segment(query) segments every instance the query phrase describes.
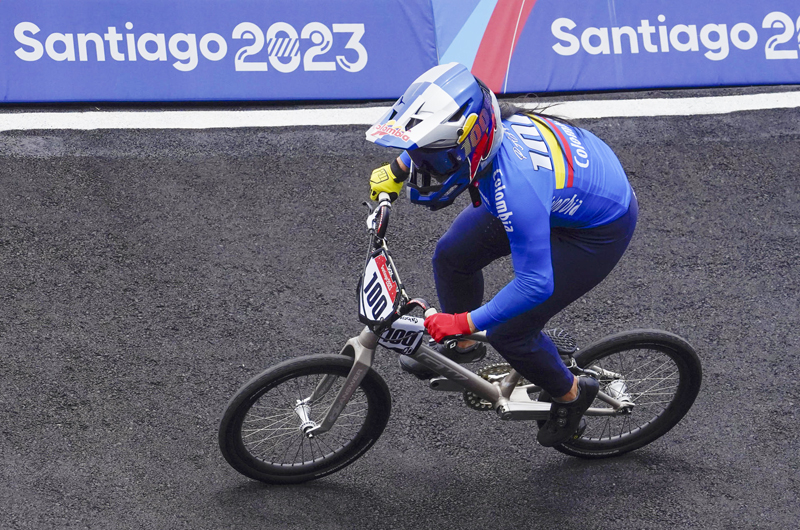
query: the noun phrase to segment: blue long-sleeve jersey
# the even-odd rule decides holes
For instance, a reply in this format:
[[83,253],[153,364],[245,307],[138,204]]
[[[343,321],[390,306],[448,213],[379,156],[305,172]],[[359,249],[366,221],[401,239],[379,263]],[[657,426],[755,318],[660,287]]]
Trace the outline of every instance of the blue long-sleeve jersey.
[[590,228],[606,224],[618,218],[628,210],[632,192],[630,185],[617,157],[605,143],[588,131],[547,118],[517,114],[503,122],[505,129],[503,142],[492,164],[491,172],[481,180],[479,190],[486,208],[502,222],[509,239],[515,278],[486,304],[471,313],[472,321],[478,329],[489,329],[531,309],[551,296],[553,289],[553,272],[550,253],[550,227]]

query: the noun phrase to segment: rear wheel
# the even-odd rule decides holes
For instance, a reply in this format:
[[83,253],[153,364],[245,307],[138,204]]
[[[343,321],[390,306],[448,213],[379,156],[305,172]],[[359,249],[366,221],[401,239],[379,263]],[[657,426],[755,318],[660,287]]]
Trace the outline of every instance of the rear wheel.
[[[373,369],[369,370],[336,422],[329,431],[310,438],[304,432],[320,424],[343,385],[353,364],[352,358],[340,355],[316,355],[289,360],[266,370],[244,385],[232,398],[222,418],[219,430],[219,443],[222,454],[232,467],[246,476],[266,483],[281,484],[306,482],[338,471],[362,456],[375,442],[384,430],[390,414],[391,398],[385,382]],[[315,399],[310,399],[318,388],[323,389]]]
[[[702,377],[701,364],[692,346],[678,335],[656,330],[635,330],[612,335],[578,352],[574,357],[579,367],[598,372],[601,391],[622,401],[629,401],[634,404],[629,413],[604,416],[584,416],[588,428],[577,438],[556,446],[557,450],[569,455],[587,458],[602,458],[619,455],[636,449],[650,443],[666,433],[679,422],[690,409],[700,389]],[[611,409],[609,405],[596,399],[591,407]]]

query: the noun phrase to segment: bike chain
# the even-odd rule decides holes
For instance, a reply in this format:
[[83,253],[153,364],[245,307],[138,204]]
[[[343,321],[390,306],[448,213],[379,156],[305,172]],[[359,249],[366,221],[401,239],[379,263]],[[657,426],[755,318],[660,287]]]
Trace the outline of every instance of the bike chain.
[[[479,376],[488,381],[492,382],[501,379],[511,371],[512,367],[507,363],[496,363],[484,367],[474,372]],[[466,403],[471,409],[482,411],[489,411],[493,409],[493,405],[480,396],[469,391],[464,391],[463,396]],[[524,384],[529,384],[522,377],[516,386],[520,386]]]

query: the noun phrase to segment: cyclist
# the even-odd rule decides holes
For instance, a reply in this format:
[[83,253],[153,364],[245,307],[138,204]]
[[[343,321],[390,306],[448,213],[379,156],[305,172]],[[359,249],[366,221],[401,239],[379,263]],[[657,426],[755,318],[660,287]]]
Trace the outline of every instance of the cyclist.
[[[458,195],[468,189],[472,204],[465,208],[438,242],[433,257],[434,278],[442,312],[427,318],[424,324],[435,341],[486,329],[489,342],[522,376],[543,388],[554,402],[549,418],[536,436],[541,445],[552,446],[568,440],[579,429],[581,417],[598,393],[598,382],[590,377],[575,378],[565,366],[551,339],[541,331],[550,318],[598,284],[617,265],[633,234],[638,212],[637,201],[619,161],[610,148],[590,132],[544,114],[528,113],[509,105],[500,106],[494,94],[463,65],[452,63],[434,67],[417,78],[387,113],[365,133],[368,140],[379,145],[404,150],[396,160],[373,171],[370,182],[372,200],[385,191],[395,200],[407,180],[410,201],[436,210],[452,204]],[[487,303],[482,305],[484,284],[481,270],[493,260],[511,254],[515,278]],[[485,356],[484,344],[463,340],[449,350],[439,349],[457,362],[473,362]],[[408,357],[400,356],[401,367],[423,379],[435,375]]]

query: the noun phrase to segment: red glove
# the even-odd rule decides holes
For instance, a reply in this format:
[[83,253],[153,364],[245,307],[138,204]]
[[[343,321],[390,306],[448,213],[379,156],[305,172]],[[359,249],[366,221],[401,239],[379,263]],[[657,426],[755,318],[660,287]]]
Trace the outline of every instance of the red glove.
[[434,340],[438,343],[442,342],[445,337],[456,335],[468,335],[472,333],[468,319],[468,313],[453,314],[441,313],[436,313],[425,319],[424,324],[426,328]]

